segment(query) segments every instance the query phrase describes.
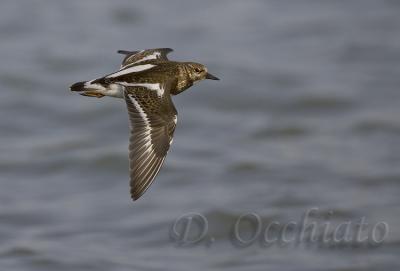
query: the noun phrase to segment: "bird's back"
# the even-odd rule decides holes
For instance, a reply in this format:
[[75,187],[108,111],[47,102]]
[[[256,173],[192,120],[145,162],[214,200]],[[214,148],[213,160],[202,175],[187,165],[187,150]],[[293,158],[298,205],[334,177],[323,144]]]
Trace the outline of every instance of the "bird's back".
[[101,79],[105,80],[109,83],[122,82],[126,82],[127,84],[142,83],[155,84],[160,83],[162,84],[167,82],[171,84],[171,94],[175,94],[179,93],[182,89],[190,86],[188,83],[187,76],[185,72],[184,63],[181,62],[171,61],[149,60],[140,63],[128,66],[114,74],[108,75]]

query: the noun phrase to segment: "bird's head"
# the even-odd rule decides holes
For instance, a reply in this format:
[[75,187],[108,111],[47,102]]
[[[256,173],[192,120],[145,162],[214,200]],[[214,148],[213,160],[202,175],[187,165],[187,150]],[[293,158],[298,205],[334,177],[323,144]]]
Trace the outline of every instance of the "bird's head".
[[206,79],[217,80],[219,80],[220,79],[216,77],[209,73],[208,72],[207,68],[203,65],[198,63],[191,62],[187,62],[186,64],[187,72],[189,77],[192,82],[195,82]]

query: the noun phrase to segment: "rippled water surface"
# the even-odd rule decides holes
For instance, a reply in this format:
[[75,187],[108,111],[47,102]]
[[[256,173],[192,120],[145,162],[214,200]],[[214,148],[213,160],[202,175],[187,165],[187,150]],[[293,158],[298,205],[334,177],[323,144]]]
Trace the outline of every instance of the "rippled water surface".
[[[0,270],[10,270],[322,270],[399,270],[400,237],[400,5],[397,1],[59,1],[1,1],[0,13]],[[203,81],[173,99],[180,114],[174,142],[164,166],[152,187],[139,201],[132,203],[129,196],[127,149],[129,131],[127,113],[123,102],[109,98],[97,99],[74,95],[67,87],[74,82],[98,77],[116,70],[121,60],[118,49],[138,49],[155,47],[174,47],[171,59],[203,62],[222,81]],[[332,220],[338,223],[363,217],[370,223],[385,222],[391,230],[380,247],[265,247],[255,244],[242,249],[232,244],[230,234],[237,218],[243,213],[256,212],[264,222],[297,220],[308,210],[317,207],[322,215],[332,211]],[[180,248],[168,236],[175,218],[190,212],[199,212],[207,218],[214,243]]]

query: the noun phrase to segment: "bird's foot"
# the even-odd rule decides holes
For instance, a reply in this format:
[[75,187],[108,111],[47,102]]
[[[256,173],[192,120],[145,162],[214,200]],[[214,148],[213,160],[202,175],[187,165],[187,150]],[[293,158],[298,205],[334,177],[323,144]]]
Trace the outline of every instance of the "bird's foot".
[[102,94],[98,92],[94,91],[85,91],[82,93],[79,94],[83,96],[92,97],[101,98],[105,96],[105,95]]

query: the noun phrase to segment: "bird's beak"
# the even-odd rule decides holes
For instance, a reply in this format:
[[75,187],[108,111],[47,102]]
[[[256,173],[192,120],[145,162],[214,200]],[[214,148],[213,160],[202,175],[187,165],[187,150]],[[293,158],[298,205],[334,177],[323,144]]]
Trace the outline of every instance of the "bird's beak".
[[220,80],[220,79],[209,73],[207,73],[205,78],[207,79],[214,80]]

